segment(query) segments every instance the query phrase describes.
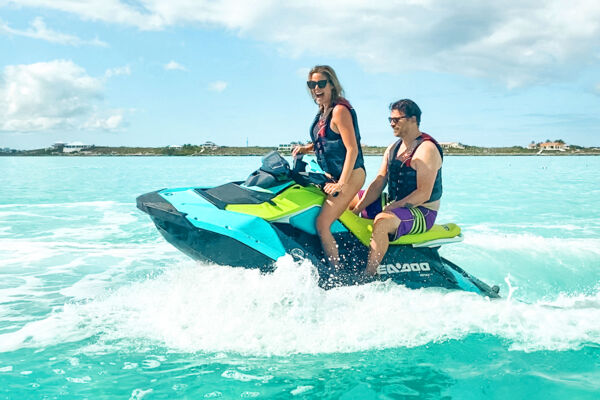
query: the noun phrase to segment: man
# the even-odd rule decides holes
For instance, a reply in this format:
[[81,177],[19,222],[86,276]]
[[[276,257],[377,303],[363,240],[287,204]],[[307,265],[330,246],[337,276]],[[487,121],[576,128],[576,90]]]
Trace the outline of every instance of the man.
[[412,100],[402,99],[390,105],[391,113],[389,119],[394,135],[400,139],[387,148],[378,174],[369,186],[353,209],[354,213],[359,214],[379,200],[386,185],[388,186],[389,198],[390,203],[379,213],[375,216],[366,273],[373,276],[389,247],[389,241],[404,235],[424,232],[433,226],[439,208],[442,191],[442,178],[441,171],[443,154],[441,146],[433,138],[419,130],[421,115],[421,110]]

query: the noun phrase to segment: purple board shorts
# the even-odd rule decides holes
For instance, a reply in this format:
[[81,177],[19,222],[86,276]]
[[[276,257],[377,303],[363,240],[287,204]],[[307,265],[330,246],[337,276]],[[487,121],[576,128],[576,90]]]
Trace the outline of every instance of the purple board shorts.
[[[391,240],[395,240],[403,235],[423,233],[428,230],[434,225],[438,212],[425,207],[419,206],[415,208],[404,208],[402,207],[391,210],[401,221],[396,233]],[[382,196],[364,209],[361,213],[361,217],[365,218],[374,219],[377,214],[383,211],[386,196]],[[360,199],[363,195],[365,190],[361,190],[358,194]]]
[[404,207],[396,208],[391,210],[401,221],[396,233],[392,240],[395,240],[403,235],[424,233],[433,226],[437,216],[437,211],[426,208],[426,207],[419,206],[415,208],[402,208]]
[[[384,193],[382,193],[382,196],[369,205],[361,212],[360,216],[363,218],[374,219],[376,215],[383,211],[383,208],[386,201]],[[359,199],[363,197],[365,190],[361,189],[358,193]]]

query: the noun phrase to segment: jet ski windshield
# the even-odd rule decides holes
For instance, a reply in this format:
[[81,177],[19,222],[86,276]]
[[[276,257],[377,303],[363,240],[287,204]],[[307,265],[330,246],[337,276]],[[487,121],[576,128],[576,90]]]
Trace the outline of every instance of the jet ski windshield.
[[243,185],[247,187],[271,188],[286,182],[291,182],[292,178],[291,169],[289,164],[277,151],[273,151],[262,157],[262,164],[260,168],[252,173],[246,180]]
[[293,168],[290,168],[289,162],[276,151],[272,151],[263,157],[261,167],[252,173],[241,186],[255,190],[258,189],[268,189],[273,192],[273,188],[287,187],[286,183],[295,182],[303,186],[314,185],[322,189],[326,183],[331,181],[324,173],[315,171],[315,166],[304,161],[301,154],[295,156],[293,162]]
[[[312,184],[322,189],[326,183],[331,181],[324,173],[312,172],[313,166],[308,164],[307,162],[303,161],[303,154],[299,154],[294,157],[293,168],[291,172],[292,179],[298,183],[304,186],[309,186],[307,185]],[[308,165],[310,167],[308,172],[306,170]]]

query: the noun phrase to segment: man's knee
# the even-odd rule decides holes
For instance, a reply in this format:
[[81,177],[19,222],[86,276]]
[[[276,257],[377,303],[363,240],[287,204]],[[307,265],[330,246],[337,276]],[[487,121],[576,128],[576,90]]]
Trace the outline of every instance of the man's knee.
[[375,217],[373,225],[373,234],[380,234],[385,233],[385,234],[393,232],[396,224],[394,222],[394,217],[386,213],[380,213]]

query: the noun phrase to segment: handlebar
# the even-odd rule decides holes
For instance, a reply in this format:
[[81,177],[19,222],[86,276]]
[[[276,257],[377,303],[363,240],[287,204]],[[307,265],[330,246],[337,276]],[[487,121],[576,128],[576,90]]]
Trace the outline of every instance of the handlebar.
[[[292,177],[296,182],[304,186],[312,184],[318,187],[323,190],[326,183],[334,182],[324,174],[312,172],[306,172],[307,163],[301,159],[303,159],[303,154],[296,154],[293,159],[293,167],[291,171]],[[332,194],[333,197],[337,197],[339,195],[339,191]]]

